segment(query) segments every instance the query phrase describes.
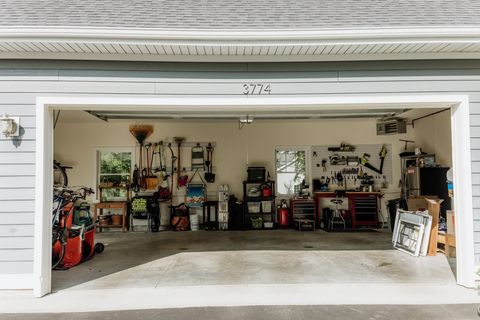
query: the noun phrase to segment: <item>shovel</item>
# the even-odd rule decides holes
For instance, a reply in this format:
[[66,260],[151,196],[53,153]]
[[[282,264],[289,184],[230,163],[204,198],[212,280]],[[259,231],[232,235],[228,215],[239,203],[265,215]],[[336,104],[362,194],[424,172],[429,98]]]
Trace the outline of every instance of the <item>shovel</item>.
[[177,144],[177,163],[178,161],[177,170],[177,188],[181,187],[180,186],[180,178],[182,173],[181,168],[181,145],[185,140],[185,138],[181,137],[174,137],[174,140]]
[[206,148],[207,154],[207,159],[205,162],[205,164],[207,168],[207,172],[205,172],[204,176],[206,181],[210,183],[216,182],[215,181],[215,175],[213,172],[213,152],[214,148],[210,142]]

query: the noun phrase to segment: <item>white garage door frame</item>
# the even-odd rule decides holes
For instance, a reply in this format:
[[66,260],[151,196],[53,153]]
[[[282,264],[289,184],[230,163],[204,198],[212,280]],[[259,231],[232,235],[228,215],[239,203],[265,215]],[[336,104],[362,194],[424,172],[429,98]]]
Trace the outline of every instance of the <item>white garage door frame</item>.
[[34,258],[34,270],[33,287],[35,296],[40,297],[51,292],[51,228],[53,141],[53,110],[88,110],[143,111],[190,112],[194,111],[215,112],[241,111],[247,114],[262,111],[272,112],[293,111],[337,110],[403,108],[430,108],[451,107],[452,142],[455,194],[454,203],[456,211],[457,257],[457,284],[472,288],[475,284],[474,248],[470,143],[469,100],[467,95],[453,95],[341,96],[318,96],[303,97],[294,96],[240,97],[224,96],[212,97],[204,96],[200,97],[170,96],[166,97],[107,96],[98,97],[86,96],[66,96],[38,97],[36,101],[36,168]]

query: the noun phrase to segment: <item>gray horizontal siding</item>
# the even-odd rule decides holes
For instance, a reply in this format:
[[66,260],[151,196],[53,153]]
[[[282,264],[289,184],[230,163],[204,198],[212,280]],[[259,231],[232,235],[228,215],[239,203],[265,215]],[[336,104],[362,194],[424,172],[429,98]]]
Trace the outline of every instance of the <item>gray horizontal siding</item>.
[[2,164],[0,167],[0,176],[30,176],[35,174],[35,165],[33,164]]
[[[34,164],[35,162],[35,153],[33,152],[15,152],[11,151],[13,152],[4,152],[0,153],[0,164],[15,164],[13,163],[22,164]],[[0,178],[0,189],[2,185]]]
[[32,186],[31,188],[18,188],[2,189],[0,192],[0,201],[3,200],[9,200],[13,199],[20,200],[27,200],[34,199],[35,190]]
[[32,262],[33,250],[34,249],[0,249],[0,263],[5,262]]
[[[20,144],[18,140],[15,140],[12,144],[12,140],[0,141],[0,155],[4,152],[8,153],[15,152],[30,152],[35,151],[35,141],[33,140],[25,140],[24,142],[23,138],[20,142]],[[20,120],[21,123],[23,123],[23,120]]]
[[[29,249],[33,248],[34,239],[33,236],[19,236],[17,237],[0,237],[0,248],[5,250],[6,249]],[[33,255],[32,258],[33,260]]]
[[17,188],[31,188],[35,183],[35,178],[32,174],[31,176],[19,176],[15,177],[7,176],[0,176],[0,189]]
[[302,95],[321,94],[327,96],[344,95],[399,94],[468,94],[471,104],[471,116],[473,192],[476,262],[480,264],[480,61],[438,61],[370,62],[294,63],[290,64],[272,63],[245,64],[223,63],[218,64],[200,63],[169,63],[58,61],[26,61],[0,61],[0,112],[20,117],[24,135],[15,145],[9,140],[0,138],[0,222],[0,254],[8,252],[8,261],[0,260],[0,273],[8,273],[14,269],[17,261],[19,270],[31,271],[31,264],[27,259],[32,258],[34,209],[35,113],[36,96],[74,94],[83,94],[91,96],[120,95],[150,96],[155,95],[222,95],[241,96],[241,85],[246,82],[271,82],[273,95]]
[[31,212],[6,212],[0,213],[0,225],[33,225],[34,223],[34,213],[33,211]]
[[0,225],[0,237],[27,237],[33,235],[34,230],[33,225],[10,224],[12,225]]
[[2,112],[11,116],[35,116],[35,105],[22,105],[4,104],[0,104],[0,108],[2,109]]
[[21,261],[6,261],[4,262],[0,261],[0,268],[1,274],[28,274],[33,273],[33,262],[32,260],[28,261],[24,261],[20,260]]
[[[33,212],[34,210],[34,204],[35,204],[33,199],[29,200],[4,200],[0,201],[0,214],[2,213],[17,212]],[[18,190],[18,194],[19,193],[23,192],[20,190]]]

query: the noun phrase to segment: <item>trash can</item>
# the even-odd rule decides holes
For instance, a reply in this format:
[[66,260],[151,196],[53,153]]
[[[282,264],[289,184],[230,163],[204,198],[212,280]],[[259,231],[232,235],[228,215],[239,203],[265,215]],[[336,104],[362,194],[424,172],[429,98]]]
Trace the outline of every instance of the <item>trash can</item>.
[[394,228],[397,210],[399,208],[399,204],[401,199],[393,199],[388,201],[387,205],[389,213],[391,229],[392,233],[394,229]]

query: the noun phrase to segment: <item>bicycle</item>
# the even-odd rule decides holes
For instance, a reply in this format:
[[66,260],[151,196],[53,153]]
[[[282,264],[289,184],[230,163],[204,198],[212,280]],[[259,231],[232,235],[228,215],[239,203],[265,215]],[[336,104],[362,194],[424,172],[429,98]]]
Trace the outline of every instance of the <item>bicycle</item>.
[[54,185],[59,186],[68,186],[68,177],[66,173],[67,168],[68,169],[72,169],[72,167],[70,166],[64,166],[59,162],[55,160],[54,159],[53,166],[53,175]]
[[[68,240],[73,234],[78,233],[82,236],[84,232],[83,226],[75,228],[72,226],[73,214],[77,200],[81,199],[85,200],[87,196],[94,193],[94,192],[91,188],[81,187],[79,189],[75,190],[64,187],[54,187],[52,222],[52,269],[58,268],[64,259]],[[71,226],[69,230],[69,225]]]

